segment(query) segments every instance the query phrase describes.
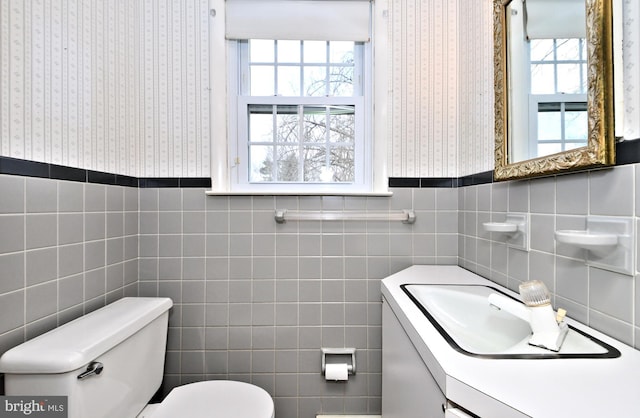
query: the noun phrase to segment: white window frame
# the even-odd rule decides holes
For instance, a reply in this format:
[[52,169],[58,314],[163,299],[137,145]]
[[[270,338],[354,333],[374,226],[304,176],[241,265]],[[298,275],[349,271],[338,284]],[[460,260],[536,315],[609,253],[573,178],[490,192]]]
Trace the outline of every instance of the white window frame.
[[347,187],[329,184],[305,184],[299,187],[289,184],[278,187],[263,186],[259,187],[243,188],[232,183],[233,168],[236,164],[235,156],[231,157],[237,133],[237,103],[232,106],[230,99],[235,94],[228,89],[237,82],[237,71],[229,71],[230,63],[237,60],[237,41],[226,41],[224,19],[225,0],[209,0],[211,14],[209,29],[210,39],[210,56],[211,130],[211,163],[212,189],[206,193],[212,195],[254,194],[261,195],[307,195],[356,195],[387,196],[392,194],[388,188],[387,161],[388,149],[386,138],[388,130],[387,112],[388,106],[388,0],[377,0],[372,3],[372,37],[373,45],[366,48],[365,59],[364,75],[370,82],[365,83],[369,91],[365,93],[370,99],[370,109],[363,122],[364,137],[367,144],[363,169],[369,181],[364,185]]
[[[371,191],[372,173],[371,169],[372,141],[366,139],[372,137],[370,127],[372,103],[366,98],[371,96],[371,82],[367,82],[371,72],[366,69],[371,68],[369,48],[366,44],[356,44],[356,56],[359,61],[354,72],[354,77],[357,81],[354,86],[354,96],[344,97],[316,97],[250,96],[241,94],[248,91],[248,64],[244,59],[248,54],[246,42],[230,41],[236,45],[230,47],[229,60],[229,74],[236,74],[236,78],[230,78],[229,95],[229,109],[236,109],[229,119],[230,144],[229,151],[231,190],[236,192],[281,193],[294,193],[298,194],[311,193],[359,193]],[[250,182],[249,177],[248,107],[251,104],[286,105],[355,105],[355,143],[354,156],[355,174],[353,182],[345,183],[270,182]]]
[[[561,148],[561,152],[578,147],[571,147],[567,148],[567,145],[579,143],[575,140],[566,139],[565,116],[566,111],[564,107],[566,103],[587,102],[587,94],[534,94],[530,95],[529,110],[529,141],[530,155],[538,155],[538,146],[541,144],[560,144]],[[538,112],[540,103],[556,103],[560,104],[561,108],[559,112],[561,116],[561,137],[556,140],[540,140],[538,137]],[[586,143],[581,146],[586,146]]]
[[[570,94],[559,92],[558,81],[558,73],[557,66],[566,63],[582,63],[582,60],[558,60],[556,56],[557,52],[557,44],[553,52],[554,56],[552,60],[544,61],[537,61],[531,60],[531,44],[527,42],[527,51],[528,59],[527,64],[529,69],[526,73],[528,78],[529,87],[530,91],[532,87],[531,66],[532,64],[554,65],[554,89],[557,93],[549,94],[538,94],[530,93],[528,107],[528,147],[529,155],[538,156],[538,146],[541,144],[560,144],[561,148],[561,152],[567,150],[567,145],[577,143],[577,140],[567,140],[565,137],[566,133],[565,124],[565,111],[564,107],[565,103],[578,102],[587,102],[587,93],[581,93]],[[561,105],[561,137],[556,140],[539,140],[538,135],[538,112],[540,103],[557,103]],[[586,85],[586,72],[580,72],[581,80]],[[581,38],[583,43],[587,41],[583,38]],[[558,40],[554,39],[554,46]],[[570,147],[571,150],[578,147]]]

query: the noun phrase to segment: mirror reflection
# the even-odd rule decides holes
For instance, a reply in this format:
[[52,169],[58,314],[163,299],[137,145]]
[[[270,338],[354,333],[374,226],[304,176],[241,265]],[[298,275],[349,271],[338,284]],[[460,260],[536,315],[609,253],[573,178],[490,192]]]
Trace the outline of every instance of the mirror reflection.
[[506,6],[507,54],[509,105],[509,162],[517,162],[586,146],[588,135],[587,100],[587,62],[585,4],[584,0],[513,0]]
[[495,132],[496,138],[494,179],[499,180],[530,177],[589,167],[612,165],[615,161],[613,121],[612,16],[612,0],[494,0],[494,16]]

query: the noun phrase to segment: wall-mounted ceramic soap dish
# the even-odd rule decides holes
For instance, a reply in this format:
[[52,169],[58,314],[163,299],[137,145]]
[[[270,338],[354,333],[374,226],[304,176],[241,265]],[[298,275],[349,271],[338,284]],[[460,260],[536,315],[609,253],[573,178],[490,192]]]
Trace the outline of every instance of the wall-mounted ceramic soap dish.
[[512,233],[518,232],[518,225],[513,223],[503,222],[487,222],[483,223],[484,229],[489,232]]
[[582,230],[560,230],[555,232],[555,237],[556,241],[567,244],[572,245],[591,250],[603,249],[618,245],[618,235],[610,233],[599,233]]
[[633,274],[633,223],[631,218],[620,218],[596,216],[591,216],[586,218],[586,230],[559,230],[555,232],[555,238],[558,243],[582,248],[586,250],[585,260],[588,265],[625,274]]
[[529,215],[521,213],[507,213],[506,218],[504,222],[487,222],[483,223],[483,226],[486,231],[501,234],[507,237],[505,241],[508,246],[528,251],[529,249]]

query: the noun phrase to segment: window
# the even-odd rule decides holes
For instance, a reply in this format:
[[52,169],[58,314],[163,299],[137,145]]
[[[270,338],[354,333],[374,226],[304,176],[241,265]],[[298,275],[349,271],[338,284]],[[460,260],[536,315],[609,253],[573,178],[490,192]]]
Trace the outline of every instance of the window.
[[[373,3],[369,0],[211,0],[213,23],[210,27],[213,138],[212,147],[212,194],[222,193],[295,194],[388,194],[386,172],[385,119],[387,97],[386,48],[386,0]],[[219,10],[224,10],[224,23],[219,20]],[[378,40],[376,51],[374,60],[374,40]],[[382,17],[374,22],[373,14]]]
[[316,189],[333,190],[366,188],[365,161],[366,151],[364,119],[368,119],[364,104],[363,68],[364,64],[364,44],[350,41],[239,40],[239,68],[237,104],[237,148],[230,150],[236,153],[235,181],[238,188],[305,189],[304,185],[315,185]]
[[587,114],[587,66],[585,38],[575,38],[573,39],[534,39],[530,40],[531,89],[529,109],[531,148],[535,155],[547,155],[584,146],[587,144],[588,121]]
[[587,69],[586,46],[584,37],[574,39],[531,39],[530,44],[531,80],[531,94],[586,94],[587,84]]

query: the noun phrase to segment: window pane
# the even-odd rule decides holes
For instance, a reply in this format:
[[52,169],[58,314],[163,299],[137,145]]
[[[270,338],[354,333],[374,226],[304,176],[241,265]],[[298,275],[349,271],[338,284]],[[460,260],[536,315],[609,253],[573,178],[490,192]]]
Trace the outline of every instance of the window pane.
[[332,148],[330,158],[330,168],[333,174],[333,181],[338,182],[352,182],[355,178],[355,169],[354,165],[355,151],[353,147],[335,147],[337,148]]
[[249,43],[250,55],[249,59],[251,62],[274,63],[274,40],[250,40]]
[[[276,95],[287,98],[287,105],[276,105],[268,100],[263,104],[249,104],[246,144],[249,156],[248,181],[260,183],[284,183],[293,182],[330,183],[355,181],[355,105],[333,105],[331,96],[349,97],[361,94],[360,88],[354,85],[356,70],[355,59],[361,58],[354,42],[296,41],[266,41],[252,40],[244,53],[249,52],[241,61],[248,63],[250,87],[249,95],[262,96],[259,101],[264,101],[266,97]],[[322,97],[313,101],[321,104],[301,104],[311,100],[294,98],[306,97]],[[283,100],[278,98],[274,102]]]
[[580,64],[558,64],[558,93],[566,93],[568,94],[581,93],[586,90],[581,81]]
[[326,148],[319,146],[309,146],[304,148],[304,160],[303,162],[304,166],[303,181],[310,182],[331,181],[331,177],[328,176],[325,168],[326,164]]
[[329,46],[330,50],[330,63],[345,63],[354,64],[354,42],[338,41],[332,41]]
[[251,66],[250,70],[251,78],[251,83],[250,94],[256,96],[271,96],[275,94],[274,77],[274,67],[270,66]]
[[580,50],[581,46],[580,43],[580,39],[556,39],[557,49],[557,60],[580,60]]
[[584,140],[584,144],[586,144],[588,129],[588,120],[586,111],[567,111],[565,114],[565,138],[569,140]]
[[281,40],[277,42],[277,55],[279,63],[300,63],[300,41],[285,40]]
[[304,106],[304,142],[326,142],[327,137],[326,116],[326,107],[310,106]]
[[329,96],[337,96],[348,97],[354,95],[353,81],[354,73],[353,67],[331,67],[330,72],[329,89],[330,87]]
[[249,174],[249,181],[254,182],[269,182],[274,180],[273,175],[273,147],[267,146],[254,145],[249,148],[250,161]]
[[539,143],[538,146],[538,156],[549,155],[557,153],[562,151],[562,148],[560,143]]
[[299,125],[298,106],[285,106],[281,105],[277,107],[277,114],[276,118],[277,124],[277,130],[276,141],[281,142],[299,142]]
[[305,96],[323,96],[327,95],[326,82],[326,67],[315,66],[311,67],[304,67],[304,88]]
[[586,146],[587,144],[587,142],[585,141],[583,142],[574,142],[576,143],[571,142],[565,143],[565,145],[564,149],[567,150],[571,150]]
[[299,181],[299,171],[298,146],[279,146],[277,149],[278,160],[277,167],[277,181],[283,181],[292,182]]
[[531,61],[550,61],[554,60],[554,56],[553,52],[554,48],[553,39],[537,39],[530,41],[530,51]]
[[532,66],[531,93],[534,94],[551,94],[555,93],[554,80],[554,66],[551,64],[538,64]]
[[278,95],[287,96],[300,96],[300,67],[296,66],[288,67],[282,66],[278,66]]
[[330,125],[330,141],[334,143],[340,142],[341,143],[354,143],[355,139],[355,110],[354,106],[336,106],[331,108]]
[[552,94],[556,93],[581,94],[586,93],[586,57],[584,53],[584,39],[574,39],[538,40],[531,40],[531,94]]
[[538,140],[558,140],[562,139],[561,132],[561,116],[560,112],[538,112]]
[[[252,142],[273,142],[273,116],[271,112],[267,113],[254,113],[250,108],[249,121],[249,140]],[[264,106],[268,108],[272,106]]]
[[303,41],[304,55],[304,63],[325,63],[327,60],[327,41]]

